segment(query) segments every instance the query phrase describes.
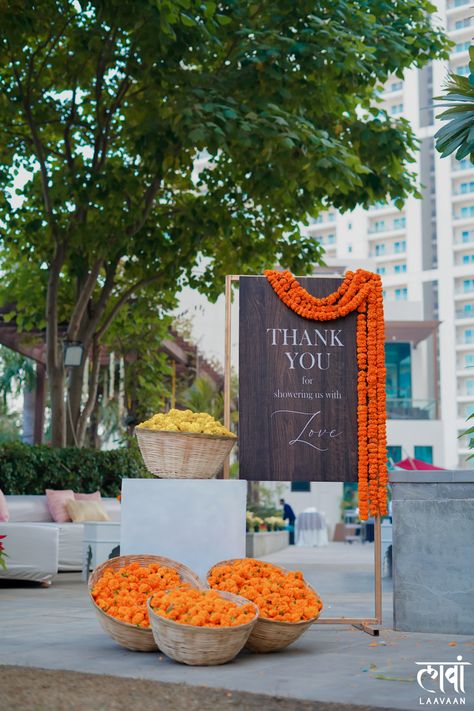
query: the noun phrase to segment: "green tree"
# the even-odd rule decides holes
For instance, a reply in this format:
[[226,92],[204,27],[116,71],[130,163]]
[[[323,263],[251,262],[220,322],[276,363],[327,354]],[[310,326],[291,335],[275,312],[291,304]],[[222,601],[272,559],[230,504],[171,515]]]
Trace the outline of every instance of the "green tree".
[[[70,430],[83,433],[97,383],[99,354],[115,318],[127,303],[144,299],[156,309],[165,311],[184,282],[215,298],[222,287],[225,273],[253,273],[278,261],[302,274],[323,255],[316,241],[299,236],[299,221],[329,205],[344,210],[390,197],[400,202],[415,189],[415,178],[406,167],[417,145],[407,121],[394,120],[376,106],[375,89],[390,75],[446,55],[446,39],[429,21],[434,8],[427,0],[276,0],[269,2],[194,0],[0,0],[0,170],[5,188],[0,210],[3,227],[2,302],[15,304],[11,312],[22,329],[45,326],[53,445],[66,443],[66,411]],[[72,371],[68,379],[68,408],[64,396],[66,380],[61,352],[60,323],[67,324],[67,339],[81,341],[90,357],[89,395],[85,408],[81,402],[85,365]],[[195,160],[201,156],[211,160],[199,171]]]

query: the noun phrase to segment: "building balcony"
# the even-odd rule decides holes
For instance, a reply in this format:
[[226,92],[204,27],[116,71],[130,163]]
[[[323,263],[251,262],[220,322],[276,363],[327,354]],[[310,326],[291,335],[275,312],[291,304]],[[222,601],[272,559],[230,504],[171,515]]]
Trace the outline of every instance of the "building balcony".
[[458,322],[458,320],[467,321],[474,321],[474,309],[468,310],[461,309],[457,309],[455,312],[455,317]]
[[368,232],[368,239],[371,240],[379,238],[386,238],[399,236],[403,236],[406,232],[406,226],[402,227],[395,227],[397,228],[387,226],[386,228],[382,229],[375,229],[369,227]]
[[456,400],[461,403],[473,403],[474,405],[474,394],[473,392],[469,392],[463,391],[465,392],[458,392]]
[[473,298],[474,294],[474,287],[470,289],[456,289],[454,296],[454,297],[456,301],[460,301],[469,299]]
[[452,215],[452,220],[456,225],[460,227],[469,226],[469,227],[474,224],[474,213],[471,215],[463,215],[459,213]]
[[474,191],[463,191],[456,189],[452,194],[452,202],[455,203],[466,201],[472,201],[474,198]]
[[468,250],[473,248],[474,246],[474,233],[469,239],[469,241],[456,240],[453,244],[453,250],[457,251]]
[[474,342],[472,343],[468,343],[460,341],[455,344],[456,351],[461,352],[473,352],[474,350]]
[[391,398],[387,397],[387,419],[392,420],[431,420],[438,419],[438,404],[436,400],[422,400],[407,398]]
[[[378,265],[379,262],[403,260],[406,256],[406,250],[402,252],[395,251],[389,252],[385,252],[377,254],[373,252],[369,254],[370,258],[374,259]],[[403,273],[400,273],[400,276],[403,276]]]
[[471,0],[452,0],[448,4],[446,10],[447,14],[451,15],[461,11],[465,11],[469,7]]

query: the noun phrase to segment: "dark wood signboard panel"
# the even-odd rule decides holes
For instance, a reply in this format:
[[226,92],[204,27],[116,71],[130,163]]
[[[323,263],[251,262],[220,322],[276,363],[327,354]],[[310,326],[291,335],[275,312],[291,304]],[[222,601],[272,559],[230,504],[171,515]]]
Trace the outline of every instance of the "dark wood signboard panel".
[[[250,480],[312,481],[357,481],[357,388],[356,313],[337,320],[320,322],[302,318],[282,303],[265,277],[240,277],[239,297],[239,477]],[[322,297],[336,290],[341,283],[341,279],[309,277],[300,279],[301,285],[314,296]]]

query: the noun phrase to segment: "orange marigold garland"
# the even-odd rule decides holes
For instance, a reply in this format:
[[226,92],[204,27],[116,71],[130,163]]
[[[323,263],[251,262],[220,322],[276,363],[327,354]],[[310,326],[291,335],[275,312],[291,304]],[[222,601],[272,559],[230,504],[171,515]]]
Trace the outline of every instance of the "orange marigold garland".
[[384,336],[383,295],[380,275],[360,269],[355,272],[347,272],[339,288],[330,295],[320,298],[314,297],[306,291],[289,271],[268,270],[264,273],[275,292],[288,307],[304,318],[318,321],[335,320],[357,310],[358,408],[358,466],[360,519],[365,520],[370,516],[387,514],[386,414]]

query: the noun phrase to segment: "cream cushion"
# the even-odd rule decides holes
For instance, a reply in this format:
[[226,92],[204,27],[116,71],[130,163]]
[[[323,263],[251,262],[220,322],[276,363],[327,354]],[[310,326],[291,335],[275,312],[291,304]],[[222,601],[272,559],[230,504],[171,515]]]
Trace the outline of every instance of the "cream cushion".
[[109,521],[110,519],[107,513],[101,503],[95,500],[84,500],[80,501],[72,499],[68,501],[66,505],[69,516],[74,523],[80,523],[86,521]]

